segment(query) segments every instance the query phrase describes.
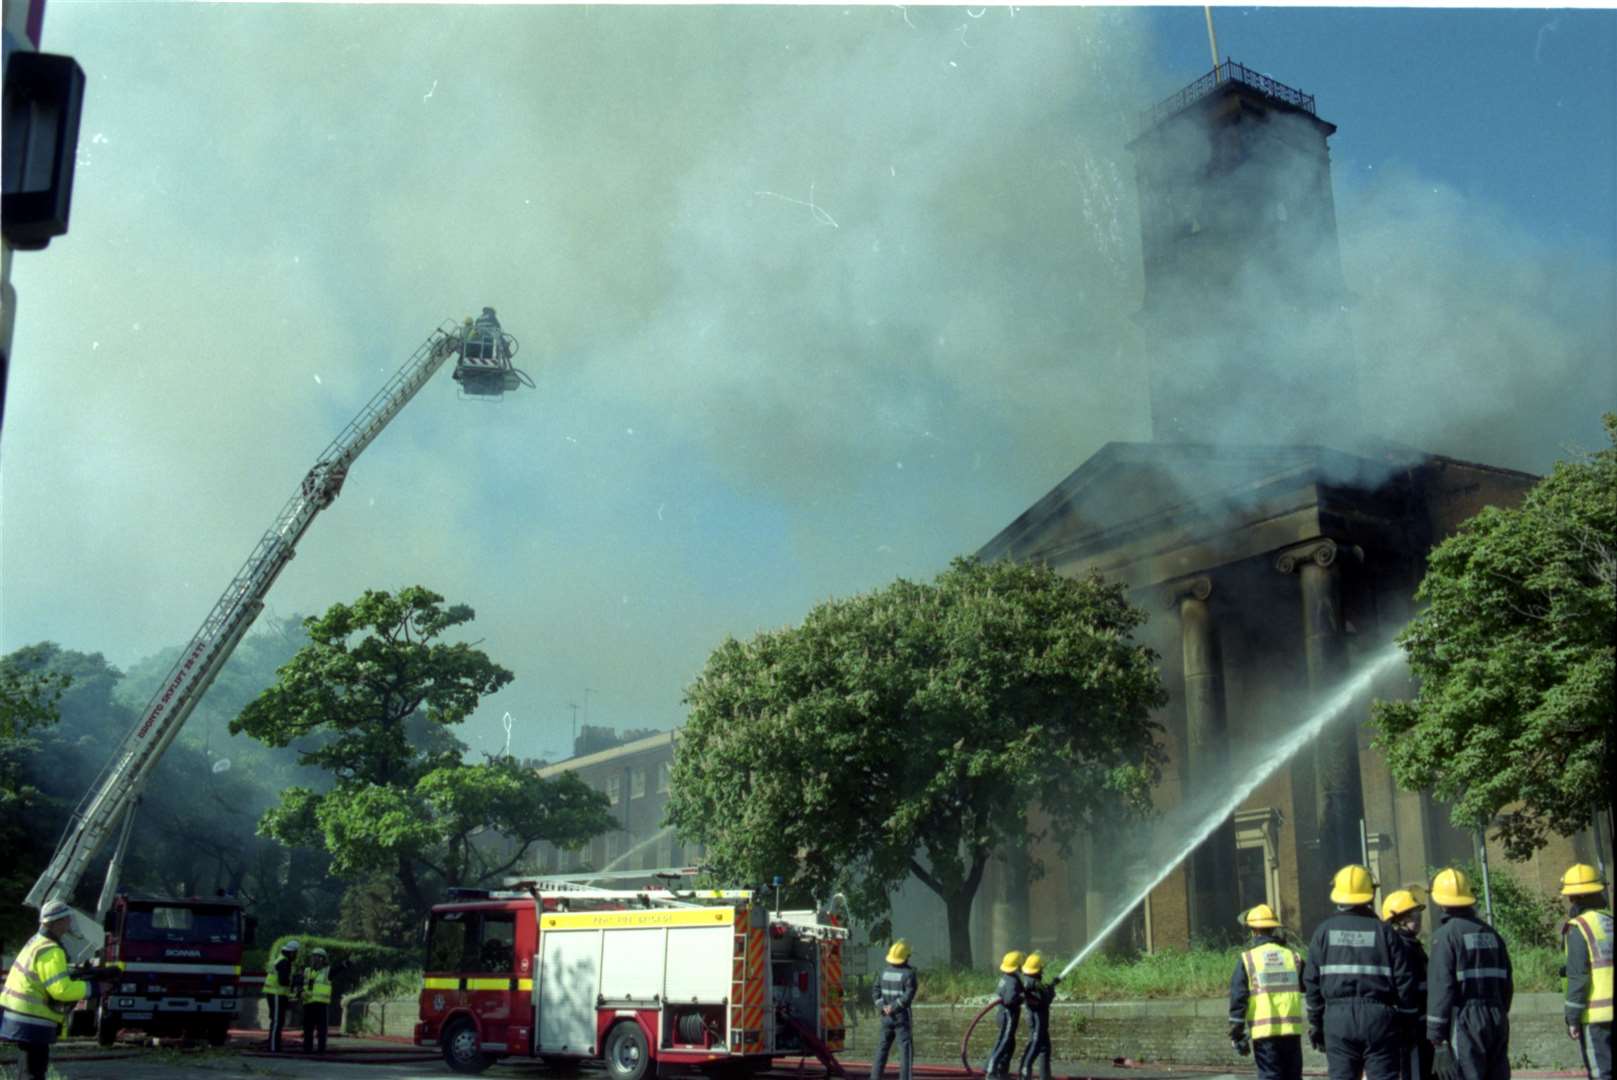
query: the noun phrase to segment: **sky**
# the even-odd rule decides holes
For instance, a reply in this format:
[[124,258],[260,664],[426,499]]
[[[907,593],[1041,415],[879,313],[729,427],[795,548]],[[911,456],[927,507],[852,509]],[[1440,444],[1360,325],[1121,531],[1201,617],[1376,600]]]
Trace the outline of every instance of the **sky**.
[[[70,234],[13,262],[19,307],[0,456],[0,652],[48,639],[125,664],[188,639],[327,442],[439,324],[495,306],[536,386],[494,403],[464,399],[441,372],[364,454],[267,599],[274,615],[310,614],[368,589],[424,584],[478,612],[468,636],[517,676],[460,731],[474,749],[500,750],[509,712],[514,753],[560,757],[573,719],[622,728],[677,725],[683,691],[721,640],[797,622],[816,602],[934,573],[983,544],[1108,441],[1149,439],[1139,223],[1129,142],[1141,110],[1199,77],[1211,62],[1200,8],[213,5],[50,0],[43,41],[88,72]],[[1310,94],[1338,131],[1330,141],[1343,273],[1352,294],[1365,434],[1532,472],[1602,441],[1599,416],[1617,394],[1617,11],[1216,8],[1219,52]]]

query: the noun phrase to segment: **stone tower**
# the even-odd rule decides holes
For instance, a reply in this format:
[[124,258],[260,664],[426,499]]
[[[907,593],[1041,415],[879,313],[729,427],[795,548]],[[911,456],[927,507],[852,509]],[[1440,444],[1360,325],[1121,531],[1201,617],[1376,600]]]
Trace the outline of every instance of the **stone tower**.
[[1156,441],[1228,444],[1350,445],[1356,440],[1357,392],[1348,332],[1327,142],[1337,128],[1315,115],[1313,98],[1230,61],[1147,112],[1141,133],[1133,142],[1141,219],[1145,290],[1141,320],[1149,353],[1153,436]]

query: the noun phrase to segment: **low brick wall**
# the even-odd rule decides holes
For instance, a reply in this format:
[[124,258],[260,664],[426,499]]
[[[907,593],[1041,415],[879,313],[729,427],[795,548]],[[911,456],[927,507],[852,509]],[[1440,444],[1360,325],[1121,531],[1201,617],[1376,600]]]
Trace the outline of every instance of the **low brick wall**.
[[[1056,1061],[1108,1062],[1120,1058],[1151,1063],[1220,1066],[1239,1072],[1250,1070],[1250,1060],[1237,1057],[1228,1045],[1227,1002],[1214,999],[1178,999],[1139,1002],[1057,1003],[1052,1009],[1052,1042]],[[1511,1065],[1521,1069],[1582,1070],[1578,1047],[1565,1035],[1559,994],[1524,994],[1517,997],[1511,1013]],[[978,1005],[918,1005],[913,1012],[917,1059],[925,1061],[957,1062],[963,1032],[982,1006]],[[345,1004],[343,1029],[348,1032],[410,1036],[419,1013],[416,998]],[[848,1012],[848,1042],[841,1056],[854,1061],[871,1059],[880,1027],[873,1010]],[[998,1028],[992,1012],[976,1027],[969,1051],[973,1065],[980,1068]],[[1325,1071],[1325,1057],[1304,1046],[1305,1070]]]

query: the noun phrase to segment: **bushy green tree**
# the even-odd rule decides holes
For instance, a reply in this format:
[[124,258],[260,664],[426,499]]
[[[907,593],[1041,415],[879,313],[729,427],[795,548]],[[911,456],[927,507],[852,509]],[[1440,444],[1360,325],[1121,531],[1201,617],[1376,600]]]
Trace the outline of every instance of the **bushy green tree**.
[[715,872],[731,880],[762,881],[781,873],[798,895],[845,892],[855,915],[886,933],[890,891],[912,874],[942,898],[947,908],[952,961],[970,964],[969,912],[986,864],[996,848],[1026,840],[1030,806],[1042,807],[1060,847],[1101,808],[1121,803],[1143,812],[1164,757],[1150,713],[1166,701],[1152,651],[1129,640],[1146,616],[1128,603],[1122,588],[1095,577],[1073,581],[1041,566],[957,559],[929,585],[900,580],[875,593],[821,603],[798,626],[721,644],[685,697],[690,713],[678,746],[668,818],[687,843],[704,843]]
[[421,911],[430,903],[424,872],[444,883],[474,884],[514,868],[539,839],[573,847],[611,825],[606,799],[569,774],[549,781],[503,757],[476,766],[463,761],[464,747],[449,730],[469,717],[481,698],[511,682],[513,675],[470,644],[442,640],[445,634],[472,620],[474,612],[465,605],[444,606],[444,597],[416,585],[393,594],[368,590],[353,604],[335,604],[323,615],[304,621],[309,641],[280,671],[276,683],[245,708],[230,727],[276,747],[315,737],[300,759],[329,773],[334,781],[328,791],[293,785],[262,818],[261,830],[285,843],[318,847],[330,854],[334,872],[353,879],[387,871],[395,875],[412,910]]
[[1398,782],[1409,790],[1431,790],[1451,807],[1455,823],[1467,827],[1493,826],[1513,858],[1526,858],[1553,834],[1571,835],[1612,805],[1614,685],[1617,671],[1617,415],[1608,414],[1604,421],[1612,445],[1584,458],[1558,462],[1515,509],[1486,508],[1434,549],[1416,597],[1427,605],[1398,637],[1420,686],[1413,701],[1375,703],[1376,740]]

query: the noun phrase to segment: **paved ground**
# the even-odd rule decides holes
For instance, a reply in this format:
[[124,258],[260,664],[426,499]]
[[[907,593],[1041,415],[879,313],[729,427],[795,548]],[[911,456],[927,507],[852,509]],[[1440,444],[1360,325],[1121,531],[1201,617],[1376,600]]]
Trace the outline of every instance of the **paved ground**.
[[[271,1056],[264,1052],[262,1039],[243,1032],[225,1048],[182,1050],[170,1047],[142,1047],[131,1042],[106,1050],[87,1039],[71,1039],[57,1045],[52,1065],[64,1080],[258,1080],[332,1078],[336,1080],[407,1080],[454,1075],[435,1053],[396,1042],[333,1037],[327,1056],[306,1058],[299,1052]],[[1076,1077],[1113,1080],[1252,1080],[1213,1070],[1117,1066],[1058,1062],[1054,1071],[1057,1078]],[[498,1064],[482,1075],[490,1080],[512,1080],[553,1076],[538,1062],[520,1060]],[[960,1069],[940,1062],[917,1065],[916,1080],[967,1080]],[[767,1075],[763,1080],[823,1080],[823,1071],[811,1059],[800,1071],[795,1064]],[[604,1080],[604,1071],[584,1067],[575,1073],[576,1080]],[[0,1046],[0,1076],[15,1057],[9,1046]],[[857,1080],[868,1072],[868,1063],[848,1062],[849,1074]],[[889,1067],[887,1080],[897,1080],[896,1068]]]
[[[225,1048],[184,1050],[168,1047],[144,1047],[130,1042],[105,1051],[89,1039],[73,1039],[57,1045],[52,1064],[62,1080],[313,1080],[407,1080],[454,1075],[436,1054],[400,1042],[333,1037],[326,1057],[306,1057],[297,1052],[272,1056],[265,1053],[262,1033],[238,1033]],[[1084,1062],[1056,1062],[1053,1071],[1058,1080],[1252,1080],[1251,1073],[1233,1074],[1212,1068]],[[494,1066],[482,1075],[490,1080],[555,1076],[537,1062],[522,1059]],[[968,1080],[957,1062],[917,1063],[915,1080]],[[799,1071],[796,1062],[764,1076],[761,1080],[823,1080],[823,1071],[811,1059]],[[0,1076],[9,1077],[15,1055],[11,1047],[0,1043]],[[1583,1074],[1515,1071],[1518,1080],[1570,1077]],[[868,1062],[845,1062],[851,1080],[859,1080],[868,1073]],[[579,1080],[604,1080],[604,1071],[585,1067],[570,1075]],[[886,1080],[896,1080],[896,1068],[889,1066]]]

